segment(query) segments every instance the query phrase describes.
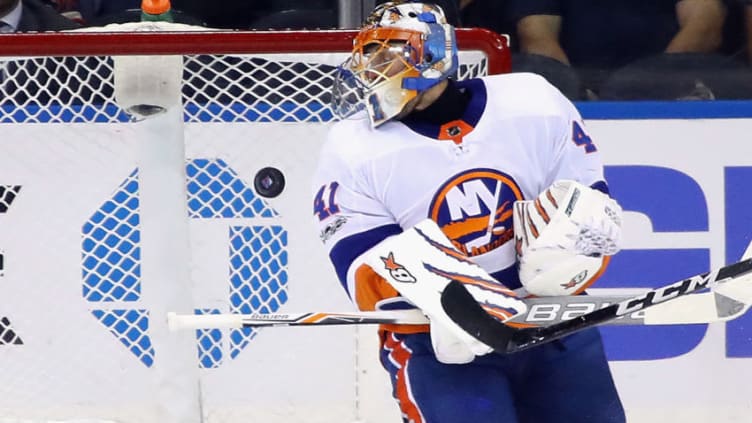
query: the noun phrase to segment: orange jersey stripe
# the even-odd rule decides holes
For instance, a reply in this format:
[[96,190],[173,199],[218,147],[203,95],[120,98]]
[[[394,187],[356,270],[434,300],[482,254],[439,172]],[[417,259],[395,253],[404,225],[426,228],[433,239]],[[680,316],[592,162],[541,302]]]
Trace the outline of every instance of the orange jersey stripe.
[[390,356],[393,362],[398,368],[395,386],[395,394],[404,417],[412,423],[422,423],[424,421],[418,407],[414,402],[408,384],[407,363],[413,353],[404,346],[402,342],[397,340],[393,335],[387,334],[385,341],[385,348],[390,351]]

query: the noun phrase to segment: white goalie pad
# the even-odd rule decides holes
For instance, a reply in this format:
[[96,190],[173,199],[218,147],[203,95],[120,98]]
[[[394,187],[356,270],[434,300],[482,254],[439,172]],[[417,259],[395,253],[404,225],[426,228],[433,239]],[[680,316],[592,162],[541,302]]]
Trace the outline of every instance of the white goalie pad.
[[454,247],[435,222],[427,219],[403,233],[389,238],[368,251],[363,258],[366,263],[406,298],[422,310],[430,320],[432,344],[438,359],[445,363],[467,363],[477,356],[489,353],[491,348],[481,343],[462,329],[445,313],[441,304],[441,293],[452,279],[462,283],[487,312],[503,322],[526,311],[526,305],[516,297],[514,293],[495,280],[483,269],[471,261]]
[[573,181],[563,180],[556,182],[534,200],[514,202],[514,229],[520,280],[524,288],[531,294],[539,296],[571,295],[581,292],[594,281],[604,264],[604,256],[610,256],[619,251],[621,239],[621,218],[622,210],[618,203],[603,193]]

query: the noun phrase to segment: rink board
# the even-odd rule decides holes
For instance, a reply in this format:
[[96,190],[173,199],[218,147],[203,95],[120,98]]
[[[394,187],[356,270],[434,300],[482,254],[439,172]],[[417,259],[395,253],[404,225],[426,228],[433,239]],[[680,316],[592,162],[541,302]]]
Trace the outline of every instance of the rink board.
[[[43,418],[48,409],[64,418],[84,417],[146,423],[159,421],[165,412],[153,394],[164,386],[160,364],[178,359],[188,386],[192,377],[200,381],[201,414],[210,423],[242,421],[332,423],[400,421],[378,360],[374,327],[274,328],[255,331],[204,331],[189,334],[193,350],[174,358],[160,353],[160,332],[163,289],[145,261],[111,283],[104,280],[114,262],[123,267],[123,258],[111,259],[113,251],[129,257],[138,265],[147,255],[153,234],[132,230],[140,225],[138,208],[122,209],[139,196],[139,123],[73,123],[0,125],[0,183],[5,197],[0,196],[0,250],[3,256],[0,272],[0,312],[4,333],[0,356],[8,372],[0,372],[0,386],[12,386],[0,405],[37,404],[29,413]],[[190,290],[194,309],[202,312],[351,310],[351,305],[341,290],[313,226],[309,183],[328,124],[264,122],[240,123],[187,123],[185,143],[190,241],[190,280],[180,281],[174,292]],[[625,250],[618,254],[596,291],[600,294],[636,292],[737,260],[752,236],[752,103],[673,105],[633,104],[582,105],[587,129],[603,156],[612,193],[625,207]],[[752,377],[752,316],[723,324],[673,327],[609,328],[603,331],[615,376],[631,422],[656,423],[672,418],[686,423],[746,421],[752,410],[746,385]],[[286,188],[278,198],[263,198],[253,190],[253,175],[266,166],[277,167],[286,176]],[[128,227],[114,227],[112,243],[92,229],[109,225],[102,215],[129,222]],[[174,398],[192,394],[192,387],[171,386]],[[576,392],[565,393],[576,401]]]

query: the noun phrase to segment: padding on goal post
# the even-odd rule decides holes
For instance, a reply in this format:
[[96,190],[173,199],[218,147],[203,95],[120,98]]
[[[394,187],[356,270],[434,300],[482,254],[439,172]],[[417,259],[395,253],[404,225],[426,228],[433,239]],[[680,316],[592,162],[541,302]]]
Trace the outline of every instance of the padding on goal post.
[[[348,310],[353,308],[338,285],[312,225],[309,186],[318,151],[333,116],[328,92],[336,66],[347,57],[354,31],[224,32],[173,24],[136,23],[66,33],[0,34],[0,363],[0,422],[238,423],[396,421],[399,417],[376,357],[376,339],[373,330],[350,327],[167,331],[166,313],[263,313],[309,310]],[[481,29],[458,29],[461,64],[458,79],[509,71],[510,62],[506,38]],[[123,105],[138,89],[118,84],[131,78],[146,94],[135,99],[143,113],[133,115]],[[159,110],[150,92],[175,82],[176,92]]]

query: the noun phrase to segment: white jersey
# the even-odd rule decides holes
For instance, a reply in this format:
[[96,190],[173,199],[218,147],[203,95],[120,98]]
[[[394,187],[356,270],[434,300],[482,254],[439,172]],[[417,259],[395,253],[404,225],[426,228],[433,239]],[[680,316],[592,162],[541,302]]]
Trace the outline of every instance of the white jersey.
[[384,287],[374,287],[373,275],[362,270],[357,257],[379,242],[429,217],[436,221],[454,245],[511,289],[519,286],[516,278],[512,204],[518,200],[533,199],[558,179],[573,179],[585,185],[605,188],[601,161],[596,147],[586,133],[579,114],[570,101],[540,76],[524,73],[516,73],[486,77],[455,83],[472,94],[464,118],[436,128],[411,126],[399,121],[390,121],[373,130],[365,116],[357,115],[334,125],[323,148],[314,180],[314,213],[322,239],[342,284],[361,309],[371,310],[396,304],[393,298],[397,293]]

